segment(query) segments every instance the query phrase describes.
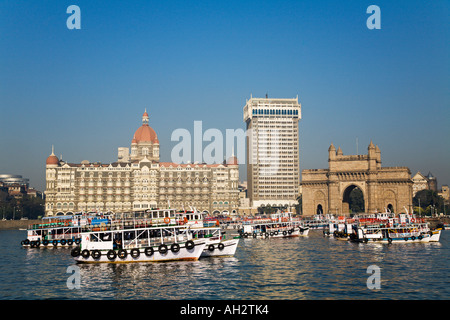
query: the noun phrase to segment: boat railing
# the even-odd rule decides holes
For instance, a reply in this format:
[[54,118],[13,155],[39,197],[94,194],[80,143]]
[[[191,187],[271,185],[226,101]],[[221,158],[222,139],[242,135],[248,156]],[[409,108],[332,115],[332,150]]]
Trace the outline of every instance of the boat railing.
[[184,221],[179,221],[173,218],[155,218],[153,219],[145,218],[143,219],[122,219],[112,220],[107,223],[93,224],[87,224],[84,226],[82,226],[83,232],[88,232],[117,230],[134,229],[154,227],[163,226],[178,226],[186,224]]
[[136,248],[136,247],[157,246],[164,243],[165,244],[179,243],[185,241],[187,241],[187,236],[183,235],[179,235],[175,236],[153,237],[149,237],[141,239],[136,238],[129,240],[124,240],[124,242],[123,246],[125,249]]
[[64,234],[50,235],[46,236],[46,240],[50,240],[49,241],[53,240],[70,239],[74,238],[79,236],[79,233],[72,233],[68,234]]
[[427,223],[383,223],[365,224],[367,223],[361,224],[361,223],[356,225],[359,227],[363,227],[369,229],[375,228],[378,229],[385,229],[406,228],[414,228],[425,229],[423,230],[429,229],[429,224]]
[[265,229],[269,230],[287,230],[292,229],[293,226],[291,225],[284,225],[280,226],[270,226]]
[[72,226],[72,225],[70,221],[60,221],[58,222],[51,222],[47,223],[35,224],[28,225],[28,230],[32,230],[43,229],[61,227],[68,226]]
[[133,239],[128,240],[124,240],[124,247],[126,248],[150,246],[158,246],[161,244],[172,245],[170,244],[177,243],[186,242],[187,240],[194,239],[199,239],[198,233],[191,234],[188,228],[183,229],[179,229],[168,233],[163,235],[159,234],[155,236],[152,236],[148,234],[142,239],[139,238],[139,234]]

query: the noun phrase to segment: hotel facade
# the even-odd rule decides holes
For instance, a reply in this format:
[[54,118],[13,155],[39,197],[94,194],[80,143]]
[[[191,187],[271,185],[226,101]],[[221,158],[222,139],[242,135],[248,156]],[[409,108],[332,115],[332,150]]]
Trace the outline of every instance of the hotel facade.
[[45,211],[47,216],[66,214],[78,212],[110,212],[139,211],[155,208],[166,208],[189,209],[190,205],[198,210],[216,214],[224,212],[235,213],[239,205],[239,192],[238,188],[239,178],[238,161],[236,157],[232,155],[224,164],[178,164],[171,162],[160,162],[159,153],[160,144],[156,133],[149,125],[149,117],[146,110],[142,117],[142,125],[135,131],[131,143],[131,148],[123,147],[118,148],[118,162],[104,164],[97,162],[93,163],[85,160],[80,163],[68,163],[57,158],[52,149],[52,154],[46,159],[46,196]]
[[248,131],[246,156],[247,166],[247,195],[253,208],[262,207],[286,207],[291,208],[298,203],[297,199],[299,192],[300,177],[299,172],[299,148],[298,123],[301,118],[301,106],[298,102],[298,97],[294,99],[274,99],[266,97],[267,98],[250,98],[244,107],[244,120]]

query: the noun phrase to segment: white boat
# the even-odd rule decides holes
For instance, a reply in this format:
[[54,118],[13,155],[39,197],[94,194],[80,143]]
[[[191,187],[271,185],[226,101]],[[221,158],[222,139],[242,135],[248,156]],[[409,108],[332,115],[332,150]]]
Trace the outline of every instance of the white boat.
[[381,214],[377,214],[372,217],[363,217],[356,220],[353,226],[354,232],[351,236],[351,240],[363,242],[377,241],[383,243],[406,243],[429,242],[438,242],[440,238],[441,228],[431,231],[429,223],[424,222],[424,220],[416,217],[414,214],[409,214],[406,208],[405,209],[406,213],[401,213],[397,215],[389,212]]
[[199,227],[195,228],[189,228],[188,233],[191,239],[202,239],[206,241],[205,247],[200,257],[214,257],[233,256],[235,253],[239,242],[239,238],[226,239],[226,235],[222,232],[220,227]]
[[309,232],[310,228],[303,225],[301,221],[293,221],[292,217],[290,213],[279,213],[270,215],[270,217],[262,217],[243,221],[242,227],[239,231],[242,237],[247,238],[283,238],[292,237],[307,236]]
[[94,229],[103,226],[105,226],[111,222],[111,215],[107,214],[103,215],[104,214],[77,214],[77,215],[46,217],[42,218],[42,223],[30,225],[27,230],[27,238],[21,241],[22,246],[31,248],[62,247],[68,247],[80,244],[81,240],[80,236],[82,228],[89,226]]
[[308,227],[311,229],[326,229],[329,225],[330,223],[334,223],[338,220],[332,215],[328,214],[318,214],[311,217],[305,217],[302,219],[303,225]]
[[206,245],[206,241],[202,239],[194,240],[189,240],[186,227],[171,225],[166,226],[160,226],[136,228],[135,227],[129,228],[117,229],[113,227],[108,230],[86,232],[81,234],[81,246],[73,249],[71,254],[78,263],[125,263],[148,262],[157,262],[183,260],[198,260]]
[[374,242],[394,244],[401,243],[421,243],[433,241],[439,241],[440,230],[435,234],[431,231],[429,229],[427,224],[413,224],[403,225],[399,225],[365,226],[354,226],[355,232],[350,235],[351,240],[355,241],[368,243],[369,242]]
[[195,210],[176,213],[176,219],[178,223],[185,227],[190,238],[191,239],[205,239],[206,244],[201,257],[212,257],[233,256],[235,253],[239,242],[239,238],[227,239],[225,233],[221,229],[217,220],[206,220],[206,214],[198,211],[194,209]]
[[324,236],[334,237],[337,240],[349,240],[352,228],[352,224],[341,220],[342,221],[334,222],[330,222],[327,227],[324,228],[323,232]]
[[429,231],[430,237],[430,242],[439,242],[442,229],[443,228],[437,228],[439,229],[431,230]]

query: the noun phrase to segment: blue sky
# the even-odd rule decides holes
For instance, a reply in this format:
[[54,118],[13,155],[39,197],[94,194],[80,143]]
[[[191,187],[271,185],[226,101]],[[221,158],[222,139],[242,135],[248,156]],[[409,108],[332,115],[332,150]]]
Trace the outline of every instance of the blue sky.
[[[141,125],[141,116],[145,107],[161,144],[161,161],[170,161],[170,151],[176,143],[170,141],[172,131],[178,128],[193,129],[194,120],[203,120],[203,128],[233,129],[245,128],[242,109],[250,95],[260,97],[293,98],[299,96],[303,118],[300,122],[300,169],[327,168],[327,150],[331,142],[346,154],[355,154],[357,136],[360,154],[364,154],[371,139],[380,146],[383,166],[408,166],[413,174],[419,170],[437,176],[439,185],[450,183],[450,61],[450,1],[129,1],[1,1],[0,5],[0,173],[20,174],[31,179],[31,185],[43,190],[45,185],[45,161],[54,143],[57,155],[70,162],[79,162],[84,159],[107,163],[117,160],[117,147],[129,147],[134,131]],[[70,30],[66,28],[67,6],[77,4],[81,10],[81,30]],[[366,8],[373,3],[381,8],[381,30],[368,30]],[[244,166],[239,179],[246,179]]]

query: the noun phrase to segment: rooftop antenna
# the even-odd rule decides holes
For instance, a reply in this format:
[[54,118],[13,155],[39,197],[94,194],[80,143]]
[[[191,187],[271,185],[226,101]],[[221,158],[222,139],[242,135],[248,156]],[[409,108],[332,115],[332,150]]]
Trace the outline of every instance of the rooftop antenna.
[[266,100],[268,97],[268,93],[266,93]]

